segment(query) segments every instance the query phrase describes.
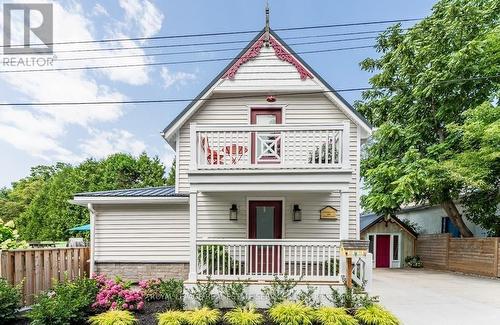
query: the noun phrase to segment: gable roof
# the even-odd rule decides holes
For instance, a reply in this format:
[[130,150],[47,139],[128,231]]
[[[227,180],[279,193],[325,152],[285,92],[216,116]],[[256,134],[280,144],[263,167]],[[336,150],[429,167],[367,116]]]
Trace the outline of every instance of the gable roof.
[[[370,215],[361,216],[360,221],[360,232],[363,232],[367,230],[373,226],[384,220],[384,216],[380,215],[380,216],[373,214],[368,214]],[[417,233],[411,228],[400,220],[399,218],[395,216],[391,216],[392,221],[393,221],[403,228],[408,232],[414,237],[418,237],[418,233]]]
[[[235,63],[263,36],[266,31],[264,29],[259,33],[258,33],[236,57],[196,96],[196,98],[187,105],[182,112],[176,116],[162,132],[163,137],[168,141],[168,138],[172,136],[182,125],[180,122],[195,106],[207,94]],[[330,85],[317,73],[270,28],[270,36],[276,39],[287,51],[319,80],[326,88],[325,95],[331,99],[338,99],[341,103],[354,117],[358,122],[357,124],[362,126],[369,134],[372,127],[370,123],[357,111]]]

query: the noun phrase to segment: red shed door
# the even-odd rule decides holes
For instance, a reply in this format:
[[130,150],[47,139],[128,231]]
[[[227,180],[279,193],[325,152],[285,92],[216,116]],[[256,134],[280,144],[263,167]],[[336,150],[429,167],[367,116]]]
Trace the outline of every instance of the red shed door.
[[379,268],[386,268],[390,267],[390,235],[377,235],[376,238],[376,267]]
[[[249,239],[271,240],[282,238],[282,201],[249,201]],[[256,245],[250,247],[249,258],[250,268],[253,273],[262,274],[274,274],[280,272],[281,258],[281,245]]]

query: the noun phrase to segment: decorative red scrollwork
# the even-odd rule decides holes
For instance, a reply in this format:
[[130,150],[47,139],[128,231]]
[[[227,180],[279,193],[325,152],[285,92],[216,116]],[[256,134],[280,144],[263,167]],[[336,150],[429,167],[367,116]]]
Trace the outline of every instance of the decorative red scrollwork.
[[264,39],[262,36],[260,39],[256,41],[254,45],[242,56],[238,59],[224,75],[222,78],[234,79],[235,76],[240,66],[259,55],[262,47],[264,43]]
[[281,60],[289,63],[295,66],[295,67],[299,73],[302,80],[304,80],[308,78],[313,78],[312,74],[309,73],[300,62],[283,48],[275,39],[271,37],[270,39],[270,43],[274,50],[277,57]]
[[[300,75],[300,79],[304,80],[308,78],[313,78],[312,74],[294,57],[289,53],[272,37],[270,37],[270,44],[273,48],[276,56],[281,60],[289,63],[295,66]],[[234,63],[228,71],[223,75],[222,79],[234,79],[235,76],[240,66],[247,62],[256,57],[260,54],[262,46],[264,45],[264,36],[260,37],[250,49]]]

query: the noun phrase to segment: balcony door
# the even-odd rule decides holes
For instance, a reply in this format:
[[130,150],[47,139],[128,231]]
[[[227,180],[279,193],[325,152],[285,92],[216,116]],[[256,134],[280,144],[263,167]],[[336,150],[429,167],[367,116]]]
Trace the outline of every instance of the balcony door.
[[[252,133],[252,156],[251,154],[252,164],[273,163],[277,163],[281,162],[281,132],[278,132],[270,130],[265,132],[261,131]],[[282,112],[281,108],[251,108],[251,124],[258,125],[271,125],[282,124]]]
[[[282,238],[282,201],[249,201],[249,239],[272,240]],[[280,272],[281,266],[281,246],[275,245],[260,244],[250,246],[249,262],[252,274],[274,274]]]

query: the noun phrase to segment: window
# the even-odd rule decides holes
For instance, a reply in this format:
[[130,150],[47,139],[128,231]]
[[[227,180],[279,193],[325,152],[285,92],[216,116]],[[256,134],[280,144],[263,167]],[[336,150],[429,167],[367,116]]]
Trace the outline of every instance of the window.
[[393,260],[399,260],[399,235],[393,235]]
[[374,237],[373,235],[369,235],[368,237],[369,241],[369,253],[374,254]]

